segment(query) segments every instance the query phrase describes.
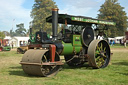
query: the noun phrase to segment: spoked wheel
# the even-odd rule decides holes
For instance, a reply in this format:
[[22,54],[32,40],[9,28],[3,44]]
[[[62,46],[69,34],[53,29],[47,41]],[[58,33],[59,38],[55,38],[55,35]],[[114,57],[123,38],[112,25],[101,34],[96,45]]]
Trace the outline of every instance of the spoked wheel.
[[72,67],[79,67],[81,66],[86,62],[82,60],[84,59],[78,57],[78,55],[65,55],[64,58],[65,56],[65,60],[68,65]]
[[93,40],[90,44],[88,48],[88,52],[89,58],[88,60],[91,67],[92,66],[94,68],[104,68],[109,64],[110,58],[110,48],[108,44],[105,40]]
[[[24,72],[30,75],[40,76],[49,77],[54,75],[59,71],[61,66],[59,65],[54,65],[52,64],[51,66],[50,61],[50,54],[48,50],[30,50],[26,51],[23,57],[21,62],[23,70],[24,70]],[[55,61],[60,61],[59,55],[56,53],[55,54]],[[45,63],[46,65],[43,64]]]
[[[43,65],[41,66],[42,70],[43,76],[48,76],[46,77],[50,76],[53,76],[60,70],[61,66],[59,65]],[[42,63],[45,63],[50,62],[51,58],[50,60],[50,52],[48,51],[43,55],[42,59]],[[59,55],[56,53],[55,56],[55,61],[60,61]]]

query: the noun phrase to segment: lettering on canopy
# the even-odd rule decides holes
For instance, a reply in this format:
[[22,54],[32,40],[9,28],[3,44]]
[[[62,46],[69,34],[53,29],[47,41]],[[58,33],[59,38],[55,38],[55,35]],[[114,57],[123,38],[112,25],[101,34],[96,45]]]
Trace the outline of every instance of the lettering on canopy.
[[72,17],[70,18],[74,21],[78,21],[90,23],[102,24],[109,25],[115,25],[115,23],[114,22],[106,21],[99,20],[95,19],[91,19],[90,17],[90,19],[79,17]]

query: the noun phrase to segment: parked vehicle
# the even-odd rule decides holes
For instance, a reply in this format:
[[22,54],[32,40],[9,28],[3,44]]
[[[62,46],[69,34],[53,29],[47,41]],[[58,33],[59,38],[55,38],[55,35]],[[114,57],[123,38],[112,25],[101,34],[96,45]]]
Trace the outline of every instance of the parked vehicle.
[[[101,20],[88,17],[81,16],[77,16],[64,14],[58,14],[58,9],[52,9],[52,16],[50,16],[47,18],[46,19],[47,22],[52,23],[52,32],[53,34],[51,39],[49,38],[48,37],[46,32],[39,31],[34,34],[32,34],[32,29],[30,29],[30,44],[28,45],[28,49],[23,56],[21,61],[20,63],[25,73],[32,75],[40,76],[44,76],[46,77],[55,75],[60,69],[63,64],[64,64],[61,60],[61,55],[63,55],[67,64],[70,66],[74,67],[78,67],[82,66],[85,62],[88,62],[91,67],[96,68],[103,68],[107,67],[110,61],[110,55],[111,53],[109,45],[106,40],[100,40],[98,39],[94,40],[94,31],[92,27],[93,23],[94,24],[97,26],[96,29],[99,30],[97,25],[115,25],[115,23],[111,21]],[[60,33],[57,32],[58,27],[58,23],[63,24],[64,24],[64,28],[60,31]],[[72,29],[69,29],[68,25],[72,25],[69,27]]]

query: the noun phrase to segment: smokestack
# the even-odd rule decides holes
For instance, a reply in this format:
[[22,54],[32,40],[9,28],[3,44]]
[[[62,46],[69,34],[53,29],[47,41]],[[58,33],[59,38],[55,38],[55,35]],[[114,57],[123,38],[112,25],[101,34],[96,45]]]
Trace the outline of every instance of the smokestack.
[[32,28],[30,28],[30,35],[32,35]]
[[58,24],[58,10],[60,9],[56,8],[53,8],[52,11],[52,29],[53,35],[52,35],[54,40],[57,40],[57,36]]

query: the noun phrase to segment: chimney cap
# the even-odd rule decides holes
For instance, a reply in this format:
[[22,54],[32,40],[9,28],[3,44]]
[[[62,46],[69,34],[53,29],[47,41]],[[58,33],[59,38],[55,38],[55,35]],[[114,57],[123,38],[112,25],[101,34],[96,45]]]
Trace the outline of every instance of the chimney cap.
[[52,11],[58,11],[60,9],[56,8],[52,8]]

